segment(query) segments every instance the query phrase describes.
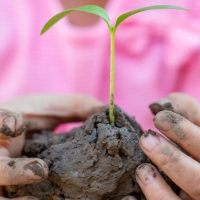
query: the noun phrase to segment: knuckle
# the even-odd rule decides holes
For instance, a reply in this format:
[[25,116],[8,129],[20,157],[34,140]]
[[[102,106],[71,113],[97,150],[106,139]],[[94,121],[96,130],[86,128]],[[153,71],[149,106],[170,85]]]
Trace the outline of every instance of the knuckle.
[[184,130],[185,134],[185,136],[184,140],[185,138],[185,143],[188,143],[189,144],[193,141],[196,134],[194,133],[199,133],[196,135],[199,135],[200,134],[200,130],[199,127],[198,127],[193,124],[192,125],[190,121],[189,123],[185,128],[184,126],[185,132]]
[[185,137],[183,139],[182,144],[184,141],[185,146],[189,147],[190,146],[194,143],[194,140],[195,136],[194,131],[195,131],[193,127],[190,126],[186,128],[184,132],[185,132]]
[[161,193],[159,198],[157,199],[162,200],[168,200],[169,199],[169,195],[163,194]]
[[175,150],[174,147],[170,147],[169,145],[165,145],[161,147],[160,150],[160,151],[162,155],[160,157],[159,163],[161,167],[168,166],[172,167],[173,166],[177,163],[179,159],[178,156],[179,155],[175,155],[174,150]]
[[0,172],[1,176],[0,185],[5,185],[9,183],[12,183],[13,181],[12,172],[13,168],[12,164],[13,166],[13,163],[11,159],[7,158],[1,158],[0,161],[1,162],[0,167]]
[[151,193],[151,196],[148,197],[152,197],[150,199],[153,197],[154,200],[169,200],[169,196],[172,196],[168,193],[162,191],[164,190],[159,190],[155,191],[152,195]]
[[189,191],[188,194],[189,194],[196,199],[200,199],[200,176],[199,176],[195,179],[197,180],[191,180],[191,184],[189,184],[190,186],[189,190],[187,191]]

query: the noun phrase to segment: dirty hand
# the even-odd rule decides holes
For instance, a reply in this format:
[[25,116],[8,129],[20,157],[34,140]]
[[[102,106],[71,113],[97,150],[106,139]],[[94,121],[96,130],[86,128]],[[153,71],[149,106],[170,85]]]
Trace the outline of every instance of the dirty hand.
[[[26,135],[33,131],[48,129],[48,130],[52,130],[61,123],[85,120],[89,115],[102,109],[102,103],[92,97],[84,95],[75,95],[71,96],[59,95],[53,95],[46,94],[42,95],[31,95],[18,98],[0,104],[0,178],[0,186],[22,184],[29,184],[35,182],[39,182],[45,179],[48,174],[48,168],[45,162],[39,159],[33,158],[18,158],[21,154],[24,145],[25,137],[25,129],[26,131]],[[32,199],[36,200],[36,197],[22,197],[16,198],[21,200]],[[7,200],[3,197],[3,191],[1,186],[0,188],[0,200]]]
[[[178,185],[182,189],[178,195],[176,195],[153,166],[149,164],[143,164],[137,168],[136,173],[137,181],[146,197],[149,200],[158,200],[162,199],[179,200],[200,200],[200,152],[200,105],[192,98],[186,95],[178,93],[173,93],[166,98],[156,102],[150,106],[151,110],[156,114],[154,121],[156,128],[180,147],[183,151],[179,149],[169,141],[168,141],[159,135],[154,135],[142,136],[140,140],[140,145],[145,154],[165,173],[170,177],[172,181]],[[165,108],[169,111],[163,111],[156,113],[158,111],[163,110],[159,108]],[[168,110],[174,110],[178,115]]]

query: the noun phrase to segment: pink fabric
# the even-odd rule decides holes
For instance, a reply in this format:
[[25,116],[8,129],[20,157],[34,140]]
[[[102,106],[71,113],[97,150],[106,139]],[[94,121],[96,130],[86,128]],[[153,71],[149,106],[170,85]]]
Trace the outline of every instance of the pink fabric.
[[[62,20],[43,36],[39,35],[42,27],[49,18],[63,10],[58,0],[21,0],[17,1],[13,0],[0,0],[0,7],[0,102],[21,95],[35,93],[50,93],[67,94],[82,93],[92,95],[107,104],[109,103],[109,52],[110,48],[108,31],[105,23],[101,20],[94,26],[87,28],[81,28],[70,25],[66,18]],[[178,0],[174,2],[173,0],[144,0],[140,1],[134,0],[121,0],[115,1],[111,0],[106,9],[111,17],[111,22],[114,23],[117,15],[130,10],[146,6],[160,4],[174,4],[188,8],[192,10],[191,12],[170,10],[154,11],[149,11],[138,14],[126,20],[119,26],[116,36],[116,72],[115,95],[115,102],[129,114],[136,117],[137,121],[142,125],[143,129],[153,128],[152,118],[153,117],[148,108],[149,104],[173,91],[178,91],[187,93],[193,96],[200,102],[200,93],[199,91],[200,81],[200,5],[199,0]]]

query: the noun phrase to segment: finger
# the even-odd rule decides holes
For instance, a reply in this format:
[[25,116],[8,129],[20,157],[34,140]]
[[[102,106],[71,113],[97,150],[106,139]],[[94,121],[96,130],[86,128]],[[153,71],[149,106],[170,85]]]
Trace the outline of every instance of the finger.
[[136,174],[136,179],[145,196],[148,200],[161,200],[159,199],[165,200],[169,200],[167,199],[174,200],[180,200],[180,199],[173,191],[169,186],[164,180],[155,167],[150,164],[146,163],[145,164],[141,164],[136,170],[135,176]]
[[166,174],[167,174],[170,179],[193,198],[196,199],[200,199],[200,178],[199,174],[200,168],[200,164],[196,161],[194,160],[190,157],[186,155],[172,144],[161,136],[157,134],[153,135],[154,131],[149,131],[141,137],[140,141],[140,145],[145,154]]
[[120,200],[138,200],[134,197],[129,195],[124,197]]
[[152,104],[149,105],[150,111],[151,109],[152,114],[156,115],[157,113],[161,111],[166,110],[174,111],[173,104],[172,106],[172,101],[166,98],[158,100],[157,101],[152,103]]
[[27,158],[19,158],[13,159],[5,157],[0,157],[0,172],[1,176],[0,181],[0,185],[9,185],[28,184],[42,181],[43,180],[47,177],[48,173],[48,168],[47,164],[43,161],[39,159]]
[[200,153],[199,155],[200,148],[199,144],[200,138],[200,131],[199,127],[198,127],[180,115],[172,112],[170,111],[161,111],[155,116],[154,121],[155,126],[165,135],[170,139],[180,146],[181,148],[195,159],[200,162]]
[[179,196],[181,199],[182,200],[195,200],[187,194],[187,193],[182,190],[181,190],[179,194]]
[[25,134],[23,134],[15,138],[13,138],[6,140],[0,140],[0,156],[9,157],[18,157],[22,155],[23,148],[24,146],[25,138]]
[[192,122],[199,126],[200,126],[200,106],[198,102],[195,99],[188,95],[180,93],[173,93],[164,98],[165,99],[161,99],[153,103],[149,106],[153,114],[157,114],[159,111],[164,110],[170,110],[180,114]]
[[26,129],[23,123],[23,119],[21,115],[14,112],[12,112],[8,110],[4,109],[0,109],[0,139],[6,139],[18,136],[22,134],[25,130]]
[[69,96],[63,95],[58,95],[44,94],[42,95],[32,95],[20,97],[11,101],[4,102],[4,103],[0,105],[4,108],[16,111],[17,112],[22,113],[23,116],[28,129],[29,130],[52,129],[56,127],[59,123],[70,122],[83,121],[90,115],[102,109],[103,104],[99,101],[91,96],[85,95],[73,95]]

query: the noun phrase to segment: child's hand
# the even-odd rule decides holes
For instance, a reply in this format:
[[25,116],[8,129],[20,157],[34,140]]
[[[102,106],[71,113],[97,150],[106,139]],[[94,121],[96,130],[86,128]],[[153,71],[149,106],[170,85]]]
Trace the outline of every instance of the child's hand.
[[[39,159],[33,158],[18,158],[21,154],[24,145],[25,137],[25,128],[27,126],[26,135],[33,131],[47,129],[52,130],[61,123],[85,120],[89,115],[102,109],[102,103],[89,96],[81,95],[68,96],[62,95],[30,95],[11,100],[4,103],[0,104],[0,172],[0,186],[21,184],[29,184],[35,182],[39,182],[45,179],[48,174],[48,168],[45,162]],[[20,197],[20,200],[37,199],[33,197]],[[2,188],[0,187],[0,195],[3,196]],[[0,200],[7,200],[3,197],[0,197]]]
[[178,197],[171,189],[153,166],[149,164],[143,164],[138,167],[136,171],[136,175],[137,181],[148,200],[158,200],[162,199],[179,200],[196,200],[200,199],[200,147],[200,129],[198,125],[200,125],[200,105],[193,99],[189,96],[177,93],[175,93],[170,95],[166,98],[155,103],[169,107],[170,101],[175,112],[180,114],[176,114],[170,111],[162,111],[157,113],[154,119],[154,122],[157,129],[178,145],[183,151],[180,150],[171,143],[159,135],[154,135],[142,136],[140,140],[140,145],[145,154],[164,172],[182,189]]

